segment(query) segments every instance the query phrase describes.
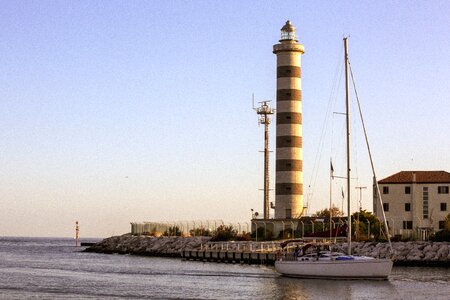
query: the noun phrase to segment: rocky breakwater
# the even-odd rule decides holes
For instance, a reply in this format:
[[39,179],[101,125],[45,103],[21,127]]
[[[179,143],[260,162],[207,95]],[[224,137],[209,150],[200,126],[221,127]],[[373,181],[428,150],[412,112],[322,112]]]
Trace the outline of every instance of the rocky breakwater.
[[130,234],[126,234],[121,236],[115,236],[107,238],[83,251],[87,252],[106,253],[110,254],[114,253],[153,256],[181,257],[180,256],[181,251],[199,249],[202,243],[207,243],[210,239],[210,237],[160,237],[138,236],[134,236]]
[[[412,242],[396,242],[392,243],[393,251],[393,258],[396,265],[433,265],[450,267],[450,243],[446,242],[410,241]],[[364,242],[357,242],[352,244],[353,254],[364,255],[374,257],[389,257],[389,247],[388,243]]]
[[[129,254],[155,256],[181,257],[181,252],[185,250],[200,250],[202,244],[206,244],[212,238],[208,237],[163,237],[133,236],[129,234],[107,238],[84,250],[87,252]],[[450,242],[445,242],[411,241],[409,242],[392,242],[395,265],[424,266],[437,266],[450,267]],[[352,243],[352,254],[376,257],[390,257],[389,243],[373,242],[356,242]],[[223,251],[242,251],[242,249],[237,249],[237,243],[229,242]],[[263,247],[263,244],[258,242],[246,242],[252,246],[247,248],[257,251]],[[347,243],[336,244],[339,249],[347,249]],[[277,248],[278,242],[274,241],[274,247]]]

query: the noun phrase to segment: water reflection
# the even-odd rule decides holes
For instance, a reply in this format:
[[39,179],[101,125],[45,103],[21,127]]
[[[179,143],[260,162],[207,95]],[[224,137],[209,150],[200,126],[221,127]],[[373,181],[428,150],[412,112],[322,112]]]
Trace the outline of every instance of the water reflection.
[[400,267],[394,267],[388,281],[359,280],[327,280],[311,279],[291,278],[282,276],[278,276],[273,279],[271,288],[270,299],[447,299],[450,292],[450,271],[448,268]]
[[401,295],[398,294],[394,285],[389,281],[350,280],[331,280],[311,279],[291,278],[280,276],[274,280],[276,292],[274,294],[277,299],[402,299]]

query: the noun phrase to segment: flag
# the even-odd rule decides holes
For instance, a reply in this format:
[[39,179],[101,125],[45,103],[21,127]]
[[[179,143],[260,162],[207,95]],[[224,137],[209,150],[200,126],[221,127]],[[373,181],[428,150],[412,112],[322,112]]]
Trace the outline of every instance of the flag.
[[331,178],[334,179],[334,170],[333,165],[331,159],[330,162],[330,168]]

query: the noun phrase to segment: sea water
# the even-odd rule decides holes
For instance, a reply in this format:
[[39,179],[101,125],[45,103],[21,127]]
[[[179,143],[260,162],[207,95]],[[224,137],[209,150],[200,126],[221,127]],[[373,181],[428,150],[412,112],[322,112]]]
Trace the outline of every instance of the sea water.
[[75,247],[74,239],[42,238],[22,238],[0,237],[0,299],[450,299],[450,272],[448,268],[402,267],[395,267],[388,281],[321,280],[289,278],[281,276],[271,267],[265,266],[199,262],[170,258],[143,257],[127,255],[112,255],[81,252],[85,247]]

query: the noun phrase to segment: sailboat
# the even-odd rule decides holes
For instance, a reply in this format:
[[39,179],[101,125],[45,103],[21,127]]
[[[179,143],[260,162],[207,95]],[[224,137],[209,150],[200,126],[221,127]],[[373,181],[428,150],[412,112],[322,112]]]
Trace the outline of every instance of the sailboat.
[[[305,245],[300,249],[296,249],[294,255],[280,255],[275,263],[275,269],[280,273],[287,276],[309,278],[350,279],[375,279],[386,280],[391,273],[393,262],[390,258],[376,258],[365,256],[352,255],[351,250],[351,222],[350,199],[350,154],[349,92],[349,79],[348,72],[349,66],[347,44],[347,38],[344,38],[345,66],[346,114],[347,141],[347,211],[348,217],[347,226],[347,243],[348,245],[347,254],[339,252],[325,251],[323,245],[309,243]],[[375,175],[372,159],[371,158],[372,169]],[[387,233],[387,225],[385,221],[385,228]],[[371,159],[370,149],[369,147],[369,156]],[[312,247],[317,250],[311,251]],[[378,196],[380,194],[378,189]]]

